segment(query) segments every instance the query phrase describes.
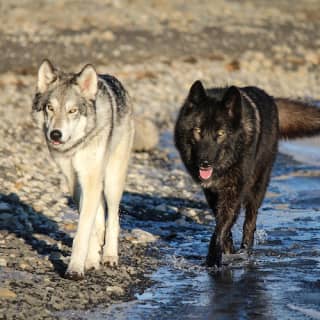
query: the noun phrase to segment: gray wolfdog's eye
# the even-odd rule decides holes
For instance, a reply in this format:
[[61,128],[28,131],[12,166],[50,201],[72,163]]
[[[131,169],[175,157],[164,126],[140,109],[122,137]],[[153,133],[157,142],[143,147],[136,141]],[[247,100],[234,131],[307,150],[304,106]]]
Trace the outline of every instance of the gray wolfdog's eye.
[[195,127],[194,129],[193,127],[193,135],[196,141],[200,140],[201,138],[201,129],[199,127]]
[[74,107],[75,108],[71,108],[68,112],[69,114],[73,114],[77,112],[78,110],[78,108]]
[[46,107],[48,111],[53,111],[54,110],[52,105],[49,103],[48,103]]

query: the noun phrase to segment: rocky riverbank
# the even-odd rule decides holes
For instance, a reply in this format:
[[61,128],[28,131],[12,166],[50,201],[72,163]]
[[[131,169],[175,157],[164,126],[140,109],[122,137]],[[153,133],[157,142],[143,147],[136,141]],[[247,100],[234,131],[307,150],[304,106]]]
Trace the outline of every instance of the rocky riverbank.
[[[302,4],[285,1],[209,1],[155,1],[138,0],[75,2],[64,1],[42,2],[9,0],[1,3],[0,48],[2,52],[0,70],[0,228],[0,319],[50,319],[59,318],[56,312],[71,309],[89,309],[96,305],[107,306],[116,302],[128,300],[149,285],[148,275],[162,263],[158,251],[162,239],[170,239],[175,231],[158,228],[157,237],[134,231],[164,221],[171,221],[182,226],[189,220],[199,223],[211,223],[212,219],[199,189],[185,173],[179,160],[175,155],[170,133],[178,110],[194,80],[201,79],[208,86],[221,86],[228,84],[260,86],[272,95],[320,99],[320,49],[317,33],[320,27],[317,1],[308,0]],[[116,269],[102,268],[99,272],[89,274],[83,282],[72,282],[61,277],[70,256],[70,248],[76,227],[77,213],[68,196],[61,175],[50,159],[40,132],[34,126],[29,115],[35,86],[37,66],[44,57],[48,57],[57,65],[75,71],[88,62],[94,63],[99,72],[113,74],[121,80],[130,94],[137,115],[142,114],[155,122],[162,134],[158,147],[151,152],[135,153],[132,158],[125,195],[122,204],[121,225],[120,266]]]

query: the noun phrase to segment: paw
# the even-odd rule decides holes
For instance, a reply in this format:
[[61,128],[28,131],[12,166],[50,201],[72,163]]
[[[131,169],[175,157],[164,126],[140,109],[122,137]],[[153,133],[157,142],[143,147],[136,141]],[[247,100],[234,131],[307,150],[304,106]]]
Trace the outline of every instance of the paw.
[[99,270],[100,268],[100,257],[98,254],[98,257],[87,257],[86,261],[85,262],[85,270]]
[[218,249],[216,249],[213,253],[209,253],[206,259],[206,265],[209,267],[213,267],[220,268],[222,264],[222,251]]
[[252,246],[246,244],[242,244],[240,250],[237,251],[238,254],[242,254],[251,255],[252,251]]
[[75,281],[82,280],[84,277],[84,272],[83,268],[79,268],[72,266],[69,263],[69,265],[66,272],[65,273],[65,278],[72,280],[77,280]]
[[242,248],[236,252],[238,254],[247,256],[251,255],[252,251],[251,249],[247,248]]
[[223,252],[224,254],[228,254],[229,255],[234,254],[236,250],[235,249],[232,244],[231,246],[229,245],[228,245],[224,247]]
[[220,268],[222,264],[222,258],[215,257],[209,256],[208,256],[206,260],[206,266],[212,268],[210,267],[215,268]]
[[64,275],[66,279],[78,281],[84,279],[84,272],[80,272],[74,271],[68,269],[65,274],[66,275]]
[[118,264],[119,257],[117,256],[103,256],[102,261],[103,264],[111,267],[116,267]]

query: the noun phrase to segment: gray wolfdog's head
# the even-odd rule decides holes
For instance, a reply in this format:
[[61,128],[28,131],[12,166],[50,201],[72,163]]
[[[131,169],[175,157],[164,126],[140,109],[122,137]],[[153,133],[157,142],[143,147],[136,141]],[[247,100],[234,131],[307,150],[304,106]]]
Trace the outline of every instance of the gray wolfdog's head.
[[55,68],[49,60],[44,60],[40,66],[38,71],[37,90],[34,99],[32,109],[32,115],[37,124],[43,129],[48,145],[51,149],[61,150],[76,143],[82,139],[86,134],[92,130],[95,121],[95,101],[98,89],[98,76],[92,65],[86,65],[79,73],[73,74],[67,74]]

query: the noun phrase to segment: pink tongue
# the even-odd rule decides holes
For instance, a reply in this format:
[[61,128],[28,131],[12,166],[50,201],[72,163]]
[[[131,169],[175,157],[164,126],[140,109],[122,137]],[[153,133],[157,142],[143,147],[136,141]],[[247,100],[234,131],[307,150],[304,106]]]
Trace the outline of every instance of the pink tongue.
[[200,168],[199,173],[200,173],[200,177],[205,180],[209,179],[211,177],[213,169],[212,168],[208,168],[204,169]]

